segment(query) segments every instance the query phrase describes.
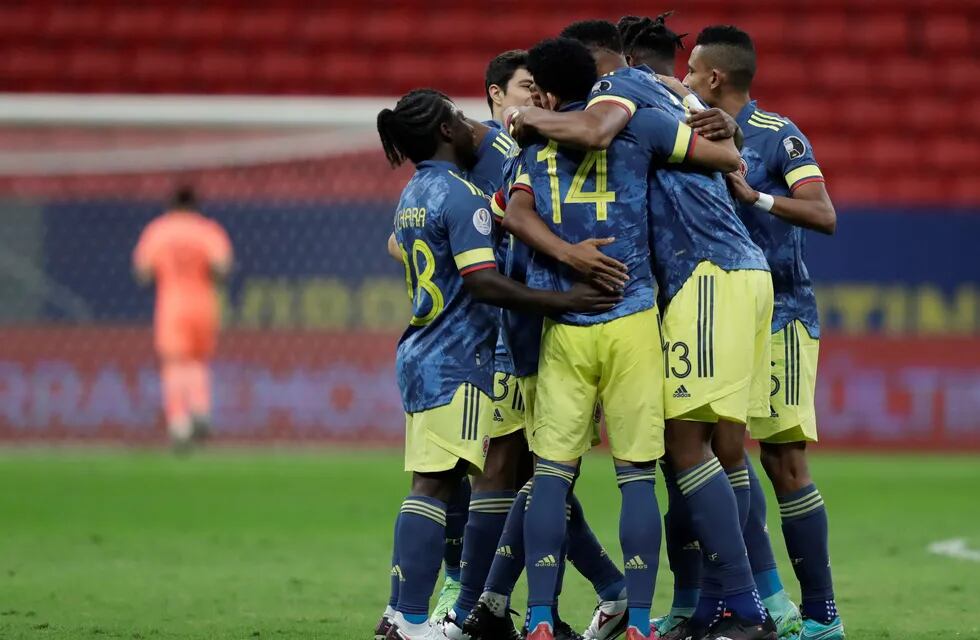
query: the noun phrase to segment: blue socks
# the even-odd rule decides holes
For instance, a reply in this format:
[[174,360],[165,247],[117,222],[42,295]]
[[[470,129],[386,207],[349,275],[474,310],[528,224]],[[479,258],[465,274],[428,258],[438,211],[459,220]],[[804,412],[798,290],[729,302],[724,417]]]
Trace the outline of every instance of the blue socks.
[[409,623],[418,624],[424,623],[427,617],[429,601],[437,579],[443,553],[446,521],[446,503],[434,498],[422,496],[409,496],[403,501],[398,521],[396,547],[398,551],[398,568],[402,579],[396,611],[401,612]]
[[691,515],[691,522],[702,545],[702,551],[723,589],[727,607],[744,620],[761,623],[765,620],[766,613],[759,600],[745,548],[738,516],[738,509],[733,490],[717,459],[713,458],[677,474],[677,484],[684,497]]
[[750,507],[748,519],[743,530],[743,535],[755,582],[760,595],[763,600],[783,591],[784,587],[779,576],[768,533],[767,522],[767,505],[762,486],[746,453],[746,464],[749,476],[750,490]]
[[654,487],[656,466],[643,467],[631,466],[616,466],[617,480],[622,496],[620,524],[620,540],[624,558],[625,576],[627,589],[629,626],[635,627],[646,637],[650,632],[650,613],[659,559],[661,531],[659,510]]
[[470,502],[468,520],[466,526],[463,547],[462,584],[460,594],[454,608],[457,620],[462,624],[479,597],[486,582],[503,529],[515,497],[514,491],[473,493]]
[[747,466],[744,465],[736,468],[725,470],[735,495],[739,518],[740,530],[744,530],[749,516],[751,503],[750,480]]
[[567,532],[567,542],[568,560],[572,562],[577,570],[590,582],[601,600],[619,600],[625,585],[625,579],[622,573],[612,561],[585,520],[584,512],[578,498],[572,493],[569,498],[570,514]]
[[698,602],[700,586],[702,559],[701,548],[691,524],[690,514],[684,497],[677,485],[676,476],[668,463],[662,461],[661,465],[668,496],[668,510],[664,517],[664,523],[667,551],[670,568],[674,576],[674,587],[672,609],[694,609]]
[[468,518],[471,489],[469,478],[464,476],[459,487],[452,497],[447,507],[446,520],[446,534],[444,554],[444,560],[446,576],[460,582],[461,577],[460,563],[463,550],[463,537]]
[[528,605],[531,611],[529,627],[532,631],[542,621],[554,625],[551,608],[555,603],[555,598],[561,554],[566,532],[566,503],[568,494],[575,477],[577,468],[539,459],[535,469],[532,500],[525,515],[525,559],[528,587]]
[[524,569],[525,556],[524,537],[525,508],[532,484],[531,480],[517,493],[505,522],[486,581],[484,590],[497,594],[509,596]]
[[788,552],[801,588],[802,601],[801,610],[804,617],[826,624],[837,616],[830,566],[828,543],[828,521],[823,499],[815,486],[811,484],[795,492],[778,497],[783,532]]
[[401,578],[401,573],[399,565],[398,543],[398,527],[400,519],[400,511],[398,516],[396,516],[393,539],[393,548],[390,577],[390,595],[388,605],[393,610],[398,602]]

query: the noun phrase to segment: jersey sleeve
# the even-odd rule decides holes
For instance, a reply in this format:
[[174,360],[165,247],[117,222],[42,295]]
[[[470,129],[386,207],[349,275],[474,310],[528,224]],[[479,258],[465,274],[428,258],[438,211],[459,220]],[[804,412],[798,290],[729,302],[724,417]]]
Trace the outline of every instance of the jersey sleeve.
[[478,270],[496,267],[495,255],[493,249],[493,240],[491,234],[493,226],[491,214],[488,208],[490,204],[486,198],[472,193],[458,193],[459,189],[454,189],[447,197],[443,212],[448,234],[450,248],[458,271],[463,276]]
[[771,135],[767,151],[767,161],[771,173],[782,175],[791,193],[804,184],[815,182],[824,182],[824,177],[814,156],[809,141],[794,123],[788,122],[784,127]]
[[697,136],[691,127],[665,111],[656,108],[640,109],[630,123],[639,141],[650,150],[652,158],[670,163],[681,163],[690,158],[697,141]]
[[487,194],[495,193],[504,184],[506,165],[508,159],[514,151],[516,144],[510,136],[502,130],[491,128],[482,141],[477,151],[477,163],[467,174],[467,179]]
[[621,107],[627,111],[631,117],[635,114],[638,108],[638,101],[630,80],[624,76],[617,76],[613,73],[602,77],[593,87],[590,93],[586,109],[596,104],[607,102]]
[[207,244],[208,261],[212,264],[226,265],[231,263],[233,254],[232,246],[229,238],[226,232],[222,226],[216,222],[211,221],[210,226],[210,231]]

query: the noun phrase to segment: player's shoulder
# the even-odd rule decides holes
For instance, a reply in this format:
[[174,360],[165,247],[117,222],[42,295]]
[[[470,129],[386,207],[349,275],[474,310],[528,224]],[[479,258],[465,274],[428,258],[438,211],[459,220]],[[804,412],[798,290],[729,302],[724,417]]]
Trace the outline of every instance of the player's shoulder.
[[746,120],[747,128],[746,135],[755,134],[771,140],[778,140],[786,136],[803,136],[800,128],[788,117],[776,112],[761,109],[756,106],[751,109]]

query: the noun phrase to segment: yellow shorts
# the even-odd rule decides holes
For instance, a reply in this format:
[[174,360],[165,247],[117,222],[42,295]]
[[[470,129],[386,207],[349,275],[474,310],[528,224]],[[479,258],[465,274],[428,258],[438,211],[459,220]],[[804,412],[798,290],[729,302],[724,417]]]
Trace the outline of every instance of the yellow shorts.
[[[537,382],[537,373],[518,379],[524,400],[524,421],[526,425],[533,425],[533,409],[536,396]],[[592,434],[591,445],[594,446],[601,443],[601,437],[602,415],[601,405],[597,403],[594,408],[592,416]]]
[[416,472],[438,472],[453,469],[461,458],[469,462],[471,472],[482,471],[489,446],[493,411],[493,401],[471,384],[465,383],[458,388],[449,404],[427,410],[406,415],[405,470]]
[[665,397],[666,417],[712,423],[722,419],[746,423],[749,416],[769,416],[770,339],[773,293],[770,272],[758,270],[726,271],[707,261],[702,261],[669,304],[663,318]]
[[751,436],[757,440],[775,443],[817,441],[815,406],[814,398],[819,347],[819,340],[811,337],[802,322],[796,320],[772,336],[772,362],[770,389],[770,414],[765,417],[752,417],[748,423]]
[[498,371],[494,373],[493,402],[493,411],[490,435],[491,439],[508,435],[525,427],[525,401],[516,376]]
[[590,449],[596,434],[595,424],[597,401],[601,403],[612,453],[616,458],[638,462],[653,460],[663,456],[663,379],[660,351],[661,344],[657,309],[653,308],[605,323],[587,326],[563,325],[546,319],[543,327],[540,364],[533,407],[533,422],[528,434],[529,445],[536,455],[549,460],[568,461],[577,459]]

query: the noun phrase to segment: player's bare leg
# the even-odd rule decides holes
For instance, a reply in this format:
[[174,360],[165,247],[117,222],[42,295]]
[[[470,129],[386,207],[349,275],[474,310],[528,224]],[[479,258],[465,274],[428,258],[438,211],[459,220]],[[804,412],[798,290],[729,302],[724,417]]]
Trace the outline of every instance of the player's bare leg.
[[192,421],[188,399],[188,378],[184,361],[176,359],[165,359],[162,365],[161,372],[161,379],[165,417],[169,436],[176,452],[186,452],[191,444],[192,434]]
[[211,412],[212,394],[210,370],[207,361],[197,359],[187,362],[187,391],[188,407],[192,424],[192,437],[196,440],[203,440],[210,434],[211,424]]

